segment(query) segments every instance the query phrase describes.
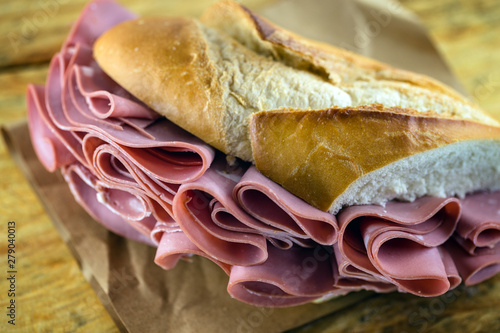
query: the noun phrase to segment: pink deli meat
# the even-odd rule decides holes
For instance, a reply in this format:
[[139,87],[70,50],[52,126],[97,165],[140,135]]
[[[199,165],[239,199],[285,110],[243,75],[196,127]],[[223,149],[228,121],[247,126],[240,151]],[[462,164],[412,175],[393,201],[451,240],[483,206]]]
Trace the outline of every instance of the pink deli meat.
[[440,295],[455,287],[463,280],[469,285],[483,281],[500,272],[500,192],[472,194],[463,199],[425,197],[410,203],[390,202],[384,207],[370,205],[346,208],[336,216],[316,209],[260,174],[256,168],[240,161],[230,164],[222,154],[153,111],[126,91],[105,74],[92,57],[92,45],[101,34],[113,26],[136,16],[110,0],[98,0],[88,4],[75,24],[61,50],[52,58],[45,86],[29,85],[27,92],[28,121],[33,145],[42,164],[50,171],[60,170],[79,204],[95,219],[112,232],[157,247],[155,263],[165,269],[172,269],[178,261],[197,255],[213,261],[228,275],[228,293],[239,300],[259,306],[291,306],[363,289],[384,292],[397,290],[423,296]]
[[446,250],[441,247],[453,234],[460,216],[460,205],[457,199],[449,198],[448,199],[425,197],[412,202],[389,202],[385,207],[375,206],[353,206],[343,210],[338,217],[342,236],[339,241],[340,254],[358,271],[352,277],[363,279],[365,274],[370,282],[374,277],[378,281],[385,281],[394,285],[401,291],[416,293],[425,296],[439,296],[460,283],[460,278],[454,265],[449,265],[447,253],[443,254]]
[[455,240],[459,242],[472,256],[478,248],[487,247],[493,247],[500,242],[500,192],[488,193],[484,192],[470,195],[461,200],[463,211],[461,219],[461,223],[457,227]]

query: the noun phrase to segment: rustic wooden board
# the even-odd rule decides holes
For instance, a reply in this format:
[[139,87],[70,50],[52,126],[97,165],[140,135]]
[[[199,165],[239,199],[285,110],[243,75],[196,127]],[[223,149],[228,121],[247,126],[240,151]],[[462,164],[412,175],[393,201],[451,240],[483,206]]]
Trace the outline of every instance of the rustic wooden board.
[[[12,220],[16,221],[18,285],[16,300],[18,307],[18,323],[27,331],[114,332],[118,330],[80,271],[78,266],[24,177],[8,155],[4,142],[0,141],[0,210],[1,222],[0,253],[6,259],[6,222]],[[402,3],[420,17],[451,67],[472,97],[488,111],[500,118],[500,2],[493,0],[403,0]],[[500,292],[498,277],[489,282],[470,289],[461,288],[445,296],[432,299],[418,299],[403,295],[382,295],[328,317],[301,331],[337,332],[366,331],[406,332],[447,331],[459,323],[465,331],[484,332],[500,330],[498,315]],[[85,1],[51,0],[32,1],[28,0],[0,1],[0,125],[25,118],[24,92],[27,82],[44,83],[48,60],[60,46],[69,26],[82,8]],[[141,14],[162,13],[197,15],[213,1],[207,0],[183,0],[155,1],[123,0],[122,3]],[[279,0],[249,0],[242,2],[255,9]],[[0,290],[2,295],[9,289],[4,275],[6,262],[2,258]],[[6,316],[0,317],[0,331],[6,331]],[[1,296],[0,307],[4,307],[6,298]]]

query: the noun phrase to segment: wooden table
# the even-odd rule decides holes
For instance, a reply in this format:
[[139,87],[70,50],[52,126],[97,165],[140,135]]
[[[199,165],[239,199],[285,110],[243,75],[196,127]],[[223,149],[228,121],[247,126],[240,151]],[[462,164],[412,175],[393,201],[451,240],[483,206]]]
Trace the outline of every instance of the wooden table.
[[[52,224],[31,188],[8,154],[4,142],[0,140],[0,203],[1,229],[0,250],[2,254],[0,287],[2,315],[0,319],[0,331],[10,327],[5,316],[6,292],[9,288],[8,282],[4,277],[6,269],[7,221],[16,221],[16,263],[18,272],[16,285],[17,325],[31,332],[61,331],[68,332],[116,332],[117,328],[85,279],[74,259]],[[488,111],[500,119],[500,9],[500,2],[493,0],[402,0],[405,6],[419,15],[444,57],[472,97]],[[71,24],[83,6],[84,1],[43,0],[39,1],[18,0],[0,2],[0,125],[25,119],[25,87],[28,82],[43,84],[50,56],[57,51]],[[442,331],[455,321],[460,321],[466,331],[489,331],[490,325],[499,325],[498,301],[491,303],[492,299],[500,299],[499,277],[481,287],[466,289],[460,288],[451,296],[430,301],[408,300],[403,296],[390,298],[376,297],[364,303],[335,314],[317,324],[316,331],[349,331],[349,325],[354,324],[361,329],[392,331],[411,330],[421,332],[431,328]],[[212,0],[173,0],[145,5],[143,1],[123,0],[122,3],[140,14],[150,14],[159,11],[187,15],[198,15]],[[248,0],[242,2],[255,10],[278,0]],[[486,302],[466,302],[469,294],[484,293]],[[413,307],[414,311],[401,316],[400,307]]]

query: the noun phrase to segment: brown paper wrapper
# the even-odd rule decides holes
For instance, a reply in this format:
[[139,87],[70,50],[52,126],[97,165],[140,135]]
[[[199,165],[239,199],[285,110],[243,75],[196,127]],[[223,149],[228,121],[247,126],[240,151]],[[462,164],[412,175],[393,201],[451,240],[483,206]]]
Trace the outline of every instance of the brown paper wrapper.
[[[84,274],[121,330],[133,332],[281,332],[301,325],[359,302],[372,294],[367,292],[354,293],[320,304],[311,304],[288,308],[260,308],[244,304],[230,298],[226,291],[228,278],[219,267],[203,258],[194,257],[191,262],[180,262],[173,270],[165,271],[153,264],[155,249],[114,235],[92,219],[74,200],[60,173],[48,173],[39,162],[32,148],[26,122],[5,127],[2,132],[13,157],[37,193],[58,230],[79,263]],[[294,0],[283,1],[260,12],[275,23],[310,38],[327,42],[389,63],[395,66],[430,75],[463,92],[463,90],[451,73],[427,36],[425,31],[415,18],[397,3],[384,1],[351,0]]]

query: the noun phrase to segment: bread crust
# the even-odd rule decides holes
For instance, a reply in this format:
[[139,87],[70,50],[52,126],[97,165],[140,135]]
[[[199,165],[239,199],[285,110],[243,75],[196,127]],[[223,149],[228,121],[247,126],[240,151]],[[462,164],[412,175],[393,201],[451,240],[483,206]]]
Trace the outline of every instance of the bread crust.
[[128,21],[108,31],[95,42],[94,55],[98,63],[108,75],[136,97],[164,116],[214,147],[223,151],[227,151],[221,116],[223,107],[222,92],[215,69],[209,58],[207,43],[196,21],[190,18],[173,18],[160,17]]
[[500,128],[471,121],[450,118],[436,117],[431,113],[425,114],[412,110],[374,104],[368,106],[314,110],[280,110],[254,113],[250,122],[250,132],[255,164],[262,173],[313,205],[323,210],[329,210],[335,200],[339,196],[355,181],[375,170],[385,167],[398,160],[447,145],[467,140],[486,139],[500,139]]

